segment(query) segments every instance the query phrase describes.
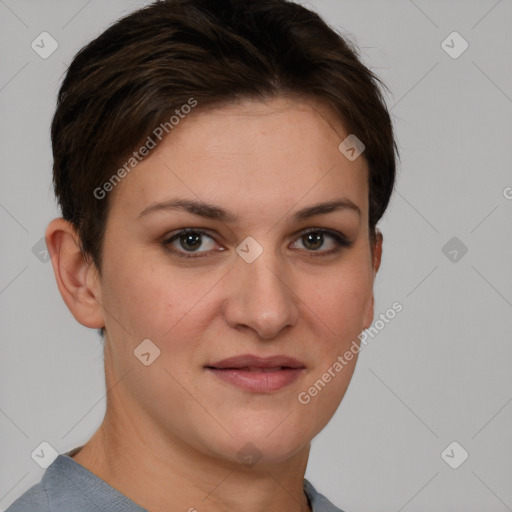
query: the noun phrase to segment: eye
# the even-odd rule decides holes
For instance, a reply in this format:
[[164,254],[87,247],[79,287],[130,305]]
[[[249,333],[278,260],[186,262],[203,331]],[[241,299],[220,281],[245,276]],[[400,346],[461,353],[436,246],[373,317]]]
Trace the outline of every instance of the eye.
[[[187,228],[176,233],[162,242],[163,246],[169,251],[181,257],[188,258],[194,258],[206,256],[208,252],[212,251],[215,247],[217,245],[212,237],[203,231],[192,228]],[[202,248],[203,250],[198,250]]]
[[[344,247],[346,248],[351,246],[352,242],[348,241],[346,237],[341,233],[329,230],[316,228],[310,228],[300,236],[298,240],[303,244],[308,252],[314,253],[311,256],[323,256],[337,253]],[[326,241],[330,241],[327,245],[327,249],[325,249]],[[325,250],[318,250],[323,248]]]
[[[208,256],[209,253],[215,251],[215,246],[219,247],[218,251],[224,251],[225,249],[219,246],[215,241],[213,237],[209,235],[203,230],[191,228],[187,228],[177,232],[162,242],[162,244],[166,250],[180,257],[187,258],[196,258]],[[301,234],[297,241],[291,247],[301,241],[307,252],[311,253],[311,256],[326,256],[338,253],[343,247],[348,248],[353,244],[341,233],[334,231],[318,228],[311,228]]]

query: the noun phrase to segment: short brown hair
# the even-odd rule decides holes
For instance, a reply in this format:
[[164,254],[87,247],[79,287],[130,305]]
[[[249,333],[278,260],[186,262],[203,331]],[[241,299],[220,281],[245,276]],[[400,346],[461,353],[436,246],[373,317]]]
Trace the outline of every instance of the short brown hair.
[[354,134],[366,145],[364,154],[369,168],[369,225],[372,238],[377,224],[387,207],[395,181],[395,155],[398,151],[394,138],[391,120],[379,87],[383,83],[359,60],[357,48],[332,29],[314,12],[288,0],[160,0],[121,18],[77,53],[68,69],[59,92],[57,106],[51,129],[53,156],[54,189],[65,219],[71,222],[77,230],[84,256],[92,258],[100,273],[102,248],[109,203],[108,197],[99,200],[93,192],[108,181],[112,174],[156,127],[167,121],[174,112],[193,98],[200,106],[211,106],[245,98],[264,99],[279,95],[297,95],[321,99],[338,115],[348,133]]

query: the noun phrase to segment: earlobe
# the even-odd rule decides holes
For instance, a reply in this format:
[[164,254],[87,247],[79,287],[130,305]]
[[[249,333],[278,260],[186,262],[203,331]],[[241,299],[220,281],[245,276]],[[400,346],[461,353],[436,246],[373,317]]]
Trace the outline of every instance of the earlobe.
[[78,236],[72,224],[62,218],[57,218],[50,222],[46,231],[46,241],[58,287],[62,297],[68,308],[78,322],[87,327],[94,328],[100,328],[105,326],[103,311],[101,305],[101,289],[97,271],[93,262],[86,261],[80,249]]
[[[382,254],[383,235],[380,231],[376,229],[376,235],[374,244],[372,250],[372,259],[373,275],[375,279],[375,277],[380,267]],[[374,315],[374,304],[373,281],[372,284],[372,292],[370,301],[364,315],[363,329],[366,329],[370,327],[373,321]]]
[[363,323],[363,330],[365,330],[370,327],[373,321],[374,315],[374,296],[372,291],[370,302],[366,311],[365,311]]
[[381,232],[376,228],[376,240],[374,245],[373,254],[373,262],[374,276],[376,275],[380,267],[382,255],[383,241],[383,236]]

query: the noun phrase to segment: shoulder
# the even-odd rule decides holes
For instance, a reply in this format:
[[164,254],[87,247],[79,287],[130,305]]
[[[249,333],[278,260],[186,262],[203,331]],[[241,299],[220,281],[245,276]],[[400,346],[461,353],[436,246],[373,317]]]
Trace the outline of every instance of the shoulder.
[[123,512],[148,512],[90,471],[72,459],[68,452],[57,456],[55,460],[46,469],[41,482],[31,487],[11,504],[5,512],[68,512],[72,511],[89,512],[96,512],[110,510],[123,510]]
[[31,487],[20,496],[9,506],[5,512],[53,512],[49,502],[47,490],[42,482],[38,483]]
[[313,512],[345,512],[337,507],[323,495],[319,493],[311,483],[306,479],[304,479],[304,490],[309,499],[311,506]]
[[32,486],[22,494],[9,506],[5,512],[61,512],[63,509],[72,508],[65,505],[70,505],[69,500],[74,490],[72,487],[63,485],[67,475],[66,466],[66,455],[61,454],[47,467],[40,482]]

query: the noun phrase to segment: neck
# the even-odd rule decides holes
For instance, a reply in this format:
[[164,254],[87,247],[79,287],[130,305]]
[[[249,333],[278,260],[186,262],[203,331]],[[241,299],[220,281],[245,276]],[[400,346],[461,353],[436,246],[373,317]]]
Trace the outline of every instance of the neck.
[[167,434],[163,436],[153,425],[141,419],[144,415],[137,415],[137,423],[125,415],[123,407],[114,408],[107,406],[107,413],[102,424],[91,439],[72,459],[79,463],[136,503],[150,512],[175,512],[208,510],[212,512],[224,512],[228,510],[243,510],[249,512],[268,512],[277,511],[310,512],[310,507],[302,486],[310,448],[309,444],[285,461],[275,464],[266,464],[262,461],[251,467],[243,464],[211,456]]

